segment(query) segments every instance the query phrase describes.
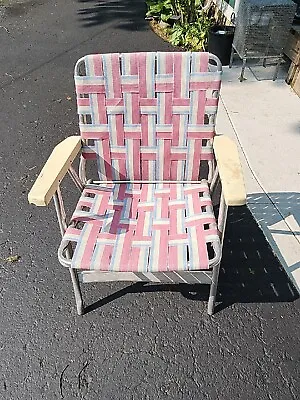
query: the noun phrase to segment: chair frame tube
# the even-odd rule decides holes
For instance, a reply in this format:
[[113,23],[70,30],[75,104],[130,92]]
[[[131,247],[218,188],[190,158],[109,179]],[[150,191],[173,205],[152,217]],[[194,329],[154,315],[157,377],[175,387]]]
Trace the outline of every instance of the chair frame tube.
[[[215,305],[217,288],[218,284],[218,280],[220,268],[221,260],[217,265],[213,267],[213,272],[208,303],[208,314],[211,315],[214,313],[214,309]],[[218,220],[218,229],[220,234],[221,242],[221,250],[222,252],[225,230],[227,217],[228,207],[225,202],[223,194],[221,193],[220,205],[219,209]]]
[[[67,228],[66,215],[64,205],[61,194],[60,187],[58,189],[54,194],[53,198],[55,206],[58,221],[62,238]],[[69,268],[69,270],[71,277],[76,304],[77,311],[78,315],[84,315],[84,305],[77,272],[74,268]],[[72,257],[72,250],[69,245],[65,253],[67,258],[70,260]]]
[[[61,263],[68,267],[71,277],[78,316],[84,314],[84,304],[80,285],[80,281],[83,283],[113,281],[125,281],[138,282],[138,281],[162,283],[189,283],[210,284],[210,291],[207,311],[210,316],[214,311],[220,266],[221,254],[219,256],[217,262],[212,265],[212,270],[202,271],[190,271],[173,274],[162,274],[158,275],[151,273],[101,273],[101,271],[79,271],[71,267],[71,262],[73,250],[68,242],[63,242],[58,251],[58,256]],[[55,207],[60,230],[62,238],[67,228],[66,212],[60,188],[59,186],[53,197]],[[217,221],[217,225],[221,240],[221,253],[222,249],[228,208],[224,200],[222,192],[221,193],[219,211]],[[85,165],[80,164],[79,171],[81,172],[79,177],[73,167],[71,166],[68,172],[76,186],[82,192],[84,185],[81,178],[86,176],[82,173]],[[212,193],[219,182],[219,174],[216,166],[212,176],[211,187]]]
[[[62,242],[58,252],[59,261],[69,269],[71,276],[78,314],[81,315],[84,313],[84,304],[79,281],[85,282],[114,281],[118,280],[129,281],[170,282],[209,284],[211,285],[208,309],[208,313],[212,315],[214,308],[220,265],[222,248],[214,261],[213,259],[210,270],[202,271],[185,271],[170,274],[166,273],[157,274],[153,273],[101,273],[101,271],[81,271],[71,268],[71,262],[73,250],[69,242]],[[66,214],[59,186],[53,197],[61,234],[63,236],[67,228]],[[78,189],[82,191],[86,183],[88,183],[86,175],[86,160],[80,156],[79,167],[79,177],[72,166],[69,168],[68,173]],[[227,207],[224,201],[223,197],[221,197],[220,207],[217,224],[221,237],[223,238],[227,212]],[[209,161],[208,181],[212,191],[218,183],[218,173],[215,161]],[[222,67],[218,58],[210,53],[209,58],[210,62],[209,67],[211,71],[222,71]],[[75,74],[79,64],[83,59],[79,59],[75,67]],[[185,180],[181,183],[187,183]],[[82,141],[87,144],[86,140]]]

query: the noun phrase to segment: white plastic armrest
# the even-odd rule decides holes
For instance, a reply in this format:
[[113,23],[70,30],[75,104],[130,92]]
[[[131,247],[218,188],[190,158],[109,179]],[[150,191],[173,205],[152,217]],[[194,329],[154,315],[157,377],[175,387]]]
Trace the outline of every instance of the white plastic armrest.
[[70,136],[61,142],[55,147],[35,182],[28,195],[28,202],[34,204],[37,206],[47,206],[57,189],[59,184],[67,172],[72,163],[81,149],[81,138],[78,136]]
[[246,204],[246,194],[244,182],[242,169],[236,144],[228,137],[222,135],[218,136],[215,136],[213,144],[214,151],[220,178],[222,185],[222,189],[225,202],[228,206],[240,206]]

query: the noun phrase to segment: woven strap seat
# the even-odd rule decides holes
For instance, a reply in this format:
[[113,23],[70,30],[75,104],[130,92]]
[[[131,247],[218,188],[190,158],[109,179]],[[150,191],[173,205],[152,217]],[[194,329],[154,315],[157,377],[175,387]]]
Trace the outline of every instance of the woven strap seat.
[[63,242],[72,242],[75,249],[71,264],[72,268],[93,270],[129,272],[158,272],[208,269],[218,256],[220,242],[214,215],[207,182],[203,181],[198,184],[188,183],[184,184],[174,183],[109,183],[87,185],[82,194],[72,218],[71,223],[63,238]]

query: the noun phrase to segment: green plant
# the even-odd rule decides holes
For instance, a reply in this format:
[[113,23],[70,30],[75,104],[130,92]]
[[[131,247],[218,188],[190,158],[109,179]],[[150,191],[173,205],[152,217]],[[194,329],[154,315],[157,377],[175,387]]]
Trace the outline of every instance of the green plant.
[[203,0],[174,0],[175,6],[177,10],[178,15],[180,15],[182,24],[195,22],[197,20],[197,16],[199,9],[201,9],[203,5]]
[[169,22],[174,16],[180,16],[178,23],[174,24],[173,27],[167,28],[166,32],[170,35],[170,41],[172,45],[181,46],[189,50],[198,51],[204,50],[207,43],[208,33],[211,23],[211,19],[203,8],[204,0],[147,0],[148,10],[146,17],[153,16],[165,22]]
[[207,44],[208,32],[211,25],[211,21],[205,13],[201,13],[197,19],[194,23],[183,23],[174,25],[170,30],[171,35],[170,40],[171,44],[178,46],[182,46],[188,50],[197,51],[201,50],[205,50],[206,44]]
[[197,19],[200,11],[203,6],[204,0],[147,0],[148,11],[146,14],[147,18],[152,16],[159,17],[162,21],[166,21],[174,16],[179,16],[182,24],[195,22]]
[[175,14],[175,10],[173,6],[174,1],[170,0],[162,0],[164,1],[159,0],[160,1],[156,0],[152,1],[146,1],[148,8],[148,12],[146,13],[146,17],[159,17],[159,19],[165,22],[166,22]]

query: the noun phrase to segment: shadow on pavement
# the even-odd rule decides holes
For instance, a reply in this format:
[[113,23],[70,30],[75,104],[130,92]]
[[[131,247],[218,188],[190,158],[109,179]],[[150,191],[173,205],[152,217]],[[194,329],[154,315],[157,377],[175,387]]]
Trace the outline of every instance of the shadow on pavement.
[[124,21],[118,24],[118,28],[130,31],[136,31],[145,30],[148,25],[146,21],[144,20],[146,8],[145,2],[141,0],[79,0],[78,1],[82,7],[78,10],[78,14],[82,22],[84,27],[90,27],[116,21]]
[[297,299],[299,295],[276,256],[274,254],[263,233],[257,224],[247,207],[236,208],[232,208],[228,216],[228,220],[223,253],[222,272],[220,276],[220,299],[222,302],[221,308],[229,304],[236,303],[254,303],[252,302],[264,303],[291,302]]
[[[267,195],[271,202],[266,201],[266,195],[263,193],[254,193],[247,196],[248,201],[251,205],[251,210],[255,210],[260,218],[259,217],[260,222],[264,224],[269,227],[281,221],[285,218],[292,217],[295,221],[298,228],[295,233],[299,235],[300,223],[300,192],[271,192],[267,193]],[[266,202],[265,207],[261,208],[261,202],[264,202],[265,200]],[[293,233],[289,231],[287,232],[281,232],[290,235]],[[278,212],[271,206],[275,205]]]
[[[223,252],[223,256],[219,281],[218,300],[219,304],[216,306],[215,313],[235,303],[268,303],[291,302],[297,299],[299,295],[270,247],[248,208],[246,206],[233,208],[229,211]],[[209,287],[206,285],[194,285],[180,284],[176,285],[156,284],[150,284],[139,282],[118,291],[86,307],[86,313],[94,310],[129,293],[168,291],[179,292],[186,298],[198,301],[208,301]]]
[[[270,192],[266,195],[262,193],[254,193],[248,196],[248,201],[251,212],[255,215],[256,219],[262,227],[267,238],[273,249],[276,249],[276,253],[280,255],[282,251],[274,238],[275,236],[278,238],[285,236],[294,237],[299,240],[300,234],[300,192]],[[297,261],[292,265],[288,265],[283,255],[280,258],[287,271],[292,274],[293,273],[300,268],[300,261],[298,256],[293,258]],[[260,204],[265,201],[265,204]]]

